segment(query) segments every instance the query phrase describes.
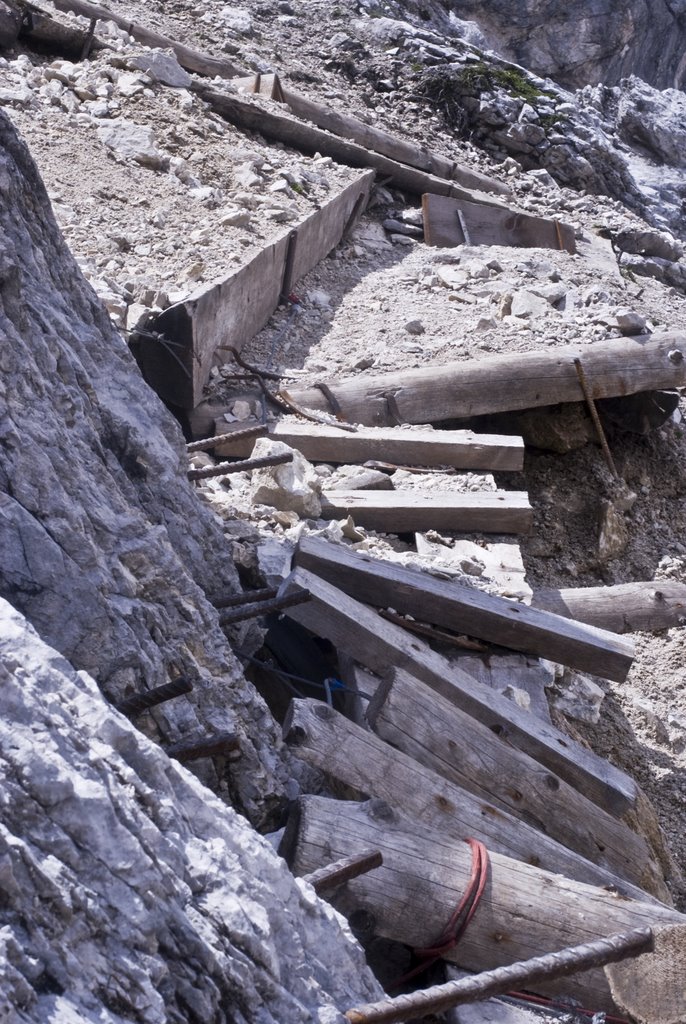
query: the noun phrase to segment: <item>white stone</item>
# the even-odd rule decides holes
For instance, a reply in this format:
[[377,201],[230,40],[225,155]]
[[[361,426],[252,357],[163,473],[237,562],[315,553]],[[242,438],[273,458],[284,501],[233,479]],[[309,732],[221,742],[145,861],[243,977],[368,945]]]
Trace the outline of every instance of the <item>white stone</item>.
[[164,166],[167,160],[156,146],[154,132],[150,127],[135,124],[123,119],[118,119],[98,128],[98,136],[101,142],[110,149],[117,159],[123,161],[132,160],[144,166],[158,169]]
[[259,470],[252,473],[251,488],[251,499],[254,504],[269,505],[284,511],[294,511],[305,517],[318,518],[321,513],[321,479],[301,453],[280,442],[267,438],[259,438],[255,444],[252,457],[257,458],[274,455],[292,454],[293,458],[292,462]]
[[146,73],[155,81],[167,86],[186,89],[192,84],[192,76],[183,69],[173,53],[165,50],[154,49],[131,58],[130,64]]

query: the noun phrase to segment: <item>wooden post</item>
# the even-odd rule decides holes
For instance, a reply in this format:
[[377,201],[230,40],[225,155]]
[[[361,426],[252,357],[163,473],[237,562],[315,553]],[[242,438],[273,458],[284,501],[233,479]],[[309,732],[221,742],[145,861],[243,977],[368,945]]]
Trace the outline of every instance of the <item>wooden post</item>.
[[[353,923],[363,913],[369,932],[417,947],[430,947],[449,919],[466,888],[471,870],[470,847],[399,814],[383,801],[373,800],[360,804],[311,796],[300,799],[293,810],[280,851],[297,875],[310,872],[326,862],[371,847],[381,850],[384,864],[373,873],[350,882],[332,902]],[[493,852],[486,889],[474,917],[457,947],[445,953],[445,959],[472,970],[483,971],[549,952],[564,945],[575,945],[638,927],[686,923],[686,917],[656,903],[625,899],[604,889],[575,882]],[[616,1010],[603,971],[595,970],[536,988],[543,993],[563,991],[594,1010]],[[686,945],[682,933],[678,946],[682,964]]]
[[627,775],[572,740],[557,729],[522,710],[516,704],[459,670],[418,638],[384,619],[372,610],[310,572],[298,567],[292,575],[293,586],[301,586],[310,591],[311,601],[287,610],[285,614],[313,631],[378,674],[384,675],[389,667],[404,668],[500,736],[502,742],[516,747],[544,765],[612,814],[622,814],[636,803],[637,785]]
[[617,1005],[634,1020],[644,1024],[682,1024],[686,1018],[686,958],[683,941],[682,926],[665,924],[653,928],[653,948],[630,964],[614,964],[605,968],[612,995]]
[[[537,655],[582,671],[619,681],[625,680],[633,660],[634,648],[631,642],[588,625],[582,625],[545,611],[436,578],[428,574],[356,552],[344,545],[330,543],[317,538],[303,538],[297,552],[296,563],[324,578],[355,598],[382,608],[388,607],[426,622],[522,652]],[[388,492],[392,498],[397,492]]]
[[[492,356],[488,358],[372,375],[365,373],[346,381],[326,381],[348,421],[376,426],[393,425],[385,395],[393,392],[401,420],[408,423],[438,422],[500,412],[514,411],[579,400],[579,384],[573,360],[581,357],[594,399],[686,385],[686,334],[679,332],[654,334],[648,338],[624,338],[583,346],[579,345],[551,348],[543,351]],[[321,391],[312,388],[290,392],[295,402],[308,408],[323,409],[327,407]]]
[[558,590],[550,589],[535,592],[532,599],[532,606],[616,633],[662,630],[686,625],[686,584],[675,581],[661,580],[602,587],[576,588]]
[[[459,779],[442,777],[423,762],[394,747],[356,725],[319,700],[292,700],[284,725],[284,737],[297,756],[360,793],[387,801],[405,814],[447,836],[465,840],[469,835],[485,843],[489,849],[590,884],[610,886],[636,899],[648,899],[643,882],[650,881],[649,892],[669,899],[668,891],[658,878],[645,843],[608,815],[595,834],[600,838],[606,828],[612,847],[607,857],[593,841],[593,823],[584,819],[598,810],[581,798],[567,802],[565,790],[549,788],[536,804],[531,798],[518,816],[497,797],[500,790],[513,788],[513,778],[526,789],[526,773],[532,769],[559,784],[558,780],[541,771],[539,767],[501,745],[477,732],[471,739],[463,727],[454,733],[454,745],[459,748],[465,740],[472,746]],[[546,811],[550,811],[559,823],[567,810],[571,817],[560,843],[554,827],[544,833],[540,827]],[[483,767],[477,766],[478,744],[484,738]],[[477,785],[469,785],[469,771],[473,766]],[[580,839],[574,839],[574,826],[580,827]],[[623,835],[628,843],[622,852],[620,841]],[[495,771],[492,781],[486,779],[491,768]]]

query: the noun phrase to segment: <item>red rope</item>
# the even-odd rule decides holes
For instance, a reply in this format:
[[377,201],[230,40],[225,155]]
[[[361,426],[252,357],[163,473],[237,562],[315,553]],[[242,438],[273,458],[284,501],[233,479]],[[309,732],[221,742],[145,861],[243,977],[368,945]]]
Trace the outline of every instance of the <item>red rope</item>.
[[396,988],[425,971],[459,942],[475,914],[485,888],[488,877],[489,857],[488,852],[484,844],[472,838],[467,838],[472,852],[471,874],[465,892],[443,931],[431,945],[427,947],[414,949],[414,953],[422,962],[416,967],[392,983],[389,987]]

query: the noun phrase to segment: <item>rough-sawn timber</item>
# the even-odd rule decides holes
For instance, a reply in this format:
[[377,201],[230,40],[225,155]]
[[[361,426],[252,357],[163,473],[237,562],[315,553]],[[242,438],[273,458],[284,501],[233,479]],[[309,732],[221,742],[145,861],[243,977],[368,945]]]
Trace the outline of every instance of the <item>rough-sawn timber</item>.
[[404,668],[500,736],[500,741],[515,746],[546,766],[596,803],[615,815],[620,815],[634,806],[637,798],[637,784],[624,773],[545,722],[538,719],[450,663],[421,640],[382,618],[378,613],[312,573],[298,566],[291,578],[293,586],[304,587],[310,592],[310,600],[304,604],[286,609],[285,614],[320,636],[328,639],[337,648],[383,676],[389,667]]
[[634,658],[634,644],[615,635],[546,611],[437,578],[432,575],[356,552],[341,544],[332,544],[315,537],[303,537],[296,555],[296,562],[337,586],[356,599],[382,608],[389,607],[429,623],[509,648],[548,659],[587,672],[617,681],[624,681]]

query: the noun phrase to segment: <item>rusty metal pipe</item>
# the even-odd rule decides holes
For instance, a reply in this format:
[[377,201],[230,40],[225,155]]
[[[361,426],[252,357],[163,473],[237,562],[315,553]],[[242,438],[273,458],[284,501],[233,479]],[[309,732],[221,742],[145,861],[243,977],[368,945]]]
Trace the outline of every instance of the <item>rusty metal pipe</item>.
[[346,882],[382,865],[383,859],[381,852],[377,850],[368,850],[361,854],[341,859],[323,867],[309,874],[302,876],[315,890],[319,896],[324,892],[333,889]]
[[221,616],[219,620],[221,626],[230,625],[237,622],[267,614],[299,604],[310,599],[310,594],[309,590],[302,589],[271,600],[258,602],[243,606],[234,611]]
[[249,472],[261,468],[289,463],[293,461],[293,453],[282,454],[253,459],[246,459],[235,462],[224,462],[205,469],[189,470],[187,474],[189,480],[191,481],[227,475],[240,472]]
[[201,758],[210,757],[227,756],[240,750],[239,737],[232,733],[222,733],[215,736],[190,742],[180,742],[165,748],[167,755],[183,762],[193,761]]
[[190,454],[194,452],[208,450],[220,444],[227,443],[266,432],[268,428],[263,424],[258,424],[248,428],[215,436],[186,444],[186,451]]
[[182,675],[168,683],[156,687],[144,692],[140,692],[124,699],[115,705],[117,710],[124,714],[138,714],[173,698],[193,691],[193,685],[188,678]]
[[276,597],[278,593],[278,588],[266,588],[257,590],[245,592],[220,599],[214,602],[214,608],[221,609],[246,605],[262,601],[266,601]]

